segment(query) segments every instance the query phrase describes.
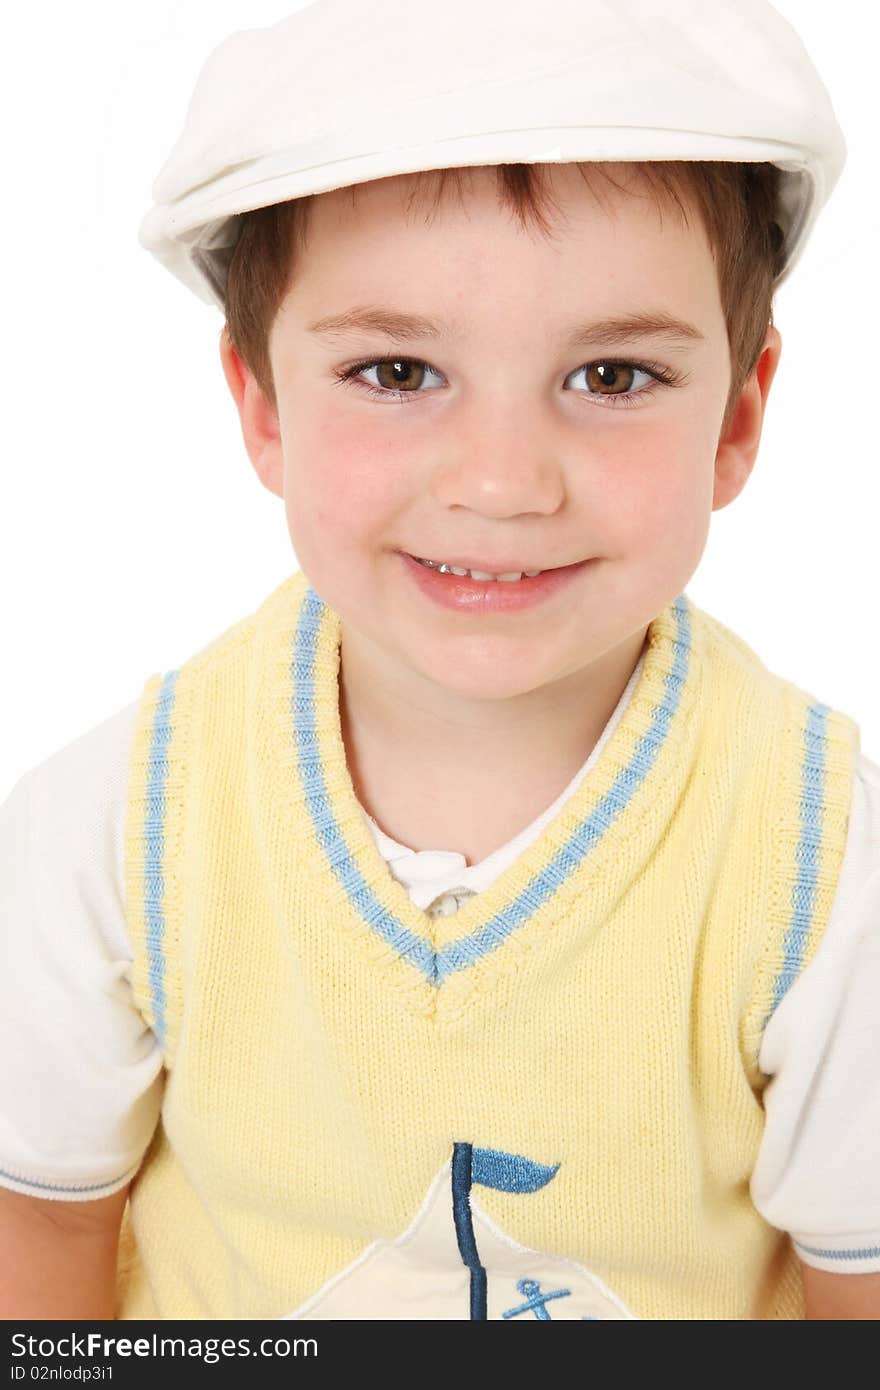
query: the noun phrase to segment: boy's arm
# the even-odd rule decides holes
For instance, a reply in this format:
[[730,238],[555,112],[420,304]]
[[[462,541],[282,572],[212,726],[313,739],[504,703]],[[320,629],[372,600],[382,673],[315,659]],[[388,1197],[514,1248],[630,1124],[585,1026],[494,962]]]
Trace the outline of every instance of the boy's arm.
[[118,1238],[129,1185],[105,1198],[89,1201],[63,1201],[34,1198],[0,1187],[0,1319],[114,1319],[115,1311]]
[[880,1320],[880,1272],[863,1274],[838,1274],[819,1270],[800,1261],[806,1304],[805,1318],[809,1320]]

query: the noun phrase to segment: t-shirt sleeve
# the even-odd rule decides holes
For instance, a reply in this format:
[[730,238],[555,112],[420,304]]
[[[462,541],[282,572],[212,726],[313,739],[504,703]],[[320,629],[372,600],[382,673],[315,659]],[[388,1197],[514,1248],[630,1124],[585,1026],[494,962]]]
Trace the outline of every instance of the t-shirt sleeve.
[[0,806],[0,1139],[0,1185],[28,1195],[65,1200],[87,1200],[106,1196],[124,1186],[137,1171],[159,1117],[165,1076],[159,1043],[134,1005],[131,990],[131,949],[124,913],[124,830],[130,745],[137,701],[25,773]]
[[764,1091],[765,1130],[750,1187],[753,1203],[770,1224],[791,1234],[797,1254],[804,1263],[830,1272],[867,1273],[880,1270],[880,896],[880,766],[859,755],[846,850],[831,915],[814,958],[781,1001],[765,1030],[759,1064],[771,1078]]

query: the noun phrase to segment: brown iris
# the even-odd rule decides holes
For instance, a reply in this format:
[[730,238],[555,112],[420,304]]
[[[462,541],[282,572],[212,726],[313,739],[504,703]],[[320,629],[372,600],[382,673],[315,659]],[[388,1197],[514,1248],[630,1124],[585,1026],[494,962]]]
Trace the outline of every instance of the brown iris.
[[[424,366],[420,363],[404,359],[394,361],[387,360],[374,365],[380,387],[387,389],[404,389],[408,390],[413,387],[412,375],[416,373],[415,387],[420,386],[424,373]],[[387,374],[387,379],[383,379],[383,374]]]
[[[588,384],[595,394],[625,394],[632,383],[634,368],[627,364],[600,363],[588,365],[585,373]],[[594,389],[598,387],[612,387],[622,385],[624,389],[620,391],[612,392]]]

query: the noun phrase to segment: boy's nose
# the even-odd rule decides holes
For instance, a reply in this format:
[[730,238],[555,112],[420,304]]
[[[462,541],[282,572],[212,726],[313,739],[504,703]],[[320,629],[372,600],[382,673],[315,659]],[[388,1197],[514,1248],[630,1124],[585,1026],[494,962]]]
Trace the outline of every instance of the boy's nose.
[[463,506],[481,514],[503,517],[527,513],[554,514],[563,503],[565,492],[562,470],[545,459],[529,461],[516,457],[486,456],[485,450],[480,457],[468,456],[445,461],[437,466],[430,487],[438,503],[445,507]]
[[430,488],[437,502],[444,507],[463,506],[480,513],[500,517],[529,513],[552,514],[563,504],[566,490],[566,472],[559,444],[535,428],[508,422],[500,431],[484,424],[441,445],[431,473]]

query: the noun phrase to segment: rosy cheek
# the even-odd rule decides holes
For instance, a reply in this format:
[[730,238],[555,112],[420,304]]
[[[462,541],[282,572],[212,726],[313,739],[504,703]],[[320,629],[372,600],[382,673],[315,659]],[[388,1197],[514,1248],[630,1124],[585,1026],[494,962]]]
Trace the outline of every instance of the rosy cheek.
[[398,437],[380,429],[376,423],[348,417],[337,416],[324,421],[320,428],[311,432],[311,439],[300,441],[300,447],[305,448],[305,468],[314,505],[331,509],[337,523],[347,529],[359,530],[373,516],[393,508],[412,472],[412,456]]
[[704,547],[711,513],[711,488],[707,493],[706,468],[704,462],[686,453],[683,448],[680,453],[661,456],[657,461],[650,486],[645,486],[633,508],[628,524],[631,537],[643,536],[654,563],[659,569],[695,568]]
[[699,550],[706,507],[702,499],[702,476],[691,441],[658,437],[657,431],[646,431],[639,440],[628,440],[626,449],[609,449],[588,471],[589,482],[578,501],[595,534],[597,545],[605,543],[608,554],[640,559],[640,563],[665,570]]

